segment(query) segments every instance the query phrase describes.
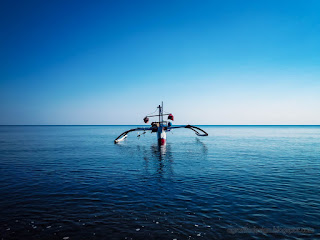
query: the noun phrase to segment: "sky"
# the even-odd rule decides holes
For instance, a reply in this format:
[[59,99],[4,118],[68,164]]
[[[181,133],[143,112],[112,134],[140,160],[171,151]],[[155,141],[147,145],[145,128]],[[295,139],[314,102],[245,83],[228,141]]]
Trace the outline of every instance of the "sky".
[[0,125],[47,125],[142,124],[145,115],[154,111],[160,103],[164,101],[164,111],[173,113],[176,124],[251,125],[296,125],[320,124],[320,4],[318,0],[299,1],[272,1],[204,1],[179,0],[163,1],[124,1],[120,0],[110,1],[27,1],[5,0],[0,2]]

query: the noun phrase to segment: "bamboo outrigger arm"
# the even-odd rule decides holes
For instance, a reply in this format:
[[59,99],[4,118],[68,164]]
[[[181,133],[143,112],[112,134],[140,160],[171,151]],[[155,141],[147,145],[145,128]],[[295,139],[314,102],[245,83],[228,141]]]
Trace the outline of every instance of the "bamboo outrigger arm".
[[208,136],[208,133],[203,130],[200,128],[195,126],[189,125],[182,125],[184,126],[180,126],[168,127],[168,130],[176,128],[188,128],[192,130],[196,133],[197,136]]
[[114,143],[117,143],[124,140],[127,136],[127,135],[129,132],[138,131],[143,131],[152,130],[152,128],[134,128],[136,129],[131,129],[127,131],[124,132],[117,137],[114,141]]

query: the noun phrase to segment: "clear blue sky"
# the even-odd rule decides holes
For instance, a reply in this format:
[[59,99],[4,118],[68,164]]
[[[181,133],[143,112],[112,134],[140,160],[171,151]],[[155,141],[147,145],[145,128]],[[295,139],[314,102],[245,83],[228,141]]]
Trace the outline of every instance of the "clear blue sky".
[[163,99],[166,111],[174,113],[177,124],[320,124],[320,1],[299,1],[161,1],[21,1],[8,0],[0,2],[0,124],[142,124],[144,115],[154,110]]

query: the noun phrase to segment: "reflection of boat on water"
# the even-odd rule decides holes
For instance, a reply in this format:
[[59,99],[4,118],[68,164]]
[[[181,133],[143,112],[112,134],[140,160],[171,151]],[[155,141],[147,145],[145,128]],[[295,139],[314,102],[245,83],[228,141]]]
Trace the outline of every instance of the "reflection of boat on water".
[[160,160],[167,159],[171,159],[172,155],[171,148],[171,146],[166,144],[167,145],[161,145],[155,144],[151,146],[152,154]]
[[[173,172],[172,167],[173,157],[170,144],[161,145],[157,144],[153,144],[151,147],[151,154],[154,165],[156,167],[158,175],[159,174],[161,174],[165,172],[170,173],[172,173]],[[165,170],[166,168],[166,172]]]
[[203,150],[203,153],[207,153],[208,152],[208,148],[207,147],[200,139],[196,138],[196,143],[197,145],[202,146]]
[[156,143],[150,145],[130,144],[118,144],[114,147],[119,148],[119,152],[125,153],[121,156],[128,157],[134,156],[134,160],[141,168],[141,170],[145,171],[144,176],[153,176],[157,175],[161,177],[174,175],[175,170],[174,166],[180,169],[181,163],[185,166],[185,158],[192,159],[196,161],[204,161],[207,159],[208,151],[206,144],[197,138],[195,140],[190,142],[185,143],[177,144],[168,143],[164,145],[160,145]]
[[151,148],[152,154],[155,158],[159,160],[164,160],[167,156],[168,158],[168,156],[170,152],[167,152],[167,145],[152,145]]
[[[157,107],[158,109],[158,114],[154,115],[149,115],[147,116],[143,119],[145,123],[148,123],[150,117],[158,117],[160,121],[151,123],[151,127],[147,128],[137,128],[128,130],[118,136],[113,142],[118,143],[126,139],[128,133],[135,131],[143,131],[142,135],[146,133],[146,131],[156,132],[157,134],[158,144],[163,146],[166,142],[166,132],[173,130],[171,129],[181,128],[185,128],[193,130],[196,134],[198,136],[208,136],[208,133],[198,127],[190,125],[174,126],[172,126],[172,122],[169,121],[174,121],[174,116],[170,113],[164,113],[163,108],[163,102],[162,105]],[[163,118],[166,114],[168,117],[168,121],[164,121]],[[139,136],[142,134],[138,135]]]

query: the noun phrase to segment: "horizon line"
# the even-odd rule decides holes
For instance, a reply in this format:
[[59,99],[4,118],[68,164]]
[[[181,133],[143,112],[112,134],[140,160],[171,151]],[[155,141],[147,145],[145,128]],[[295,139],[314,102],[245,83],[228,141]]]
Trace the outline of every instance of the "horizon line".
[[[0,126],[146,126],[148,125],[136,124],[0,124]],[[320,126],[320,124],[239,124],[225,124],[227,125],[221,124],[193,124],[196,126]],[[189,124],[178,124],[174,126],[178,126],[187,125]]]

